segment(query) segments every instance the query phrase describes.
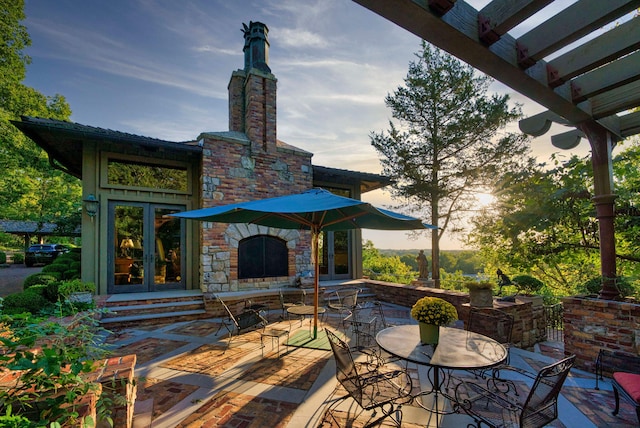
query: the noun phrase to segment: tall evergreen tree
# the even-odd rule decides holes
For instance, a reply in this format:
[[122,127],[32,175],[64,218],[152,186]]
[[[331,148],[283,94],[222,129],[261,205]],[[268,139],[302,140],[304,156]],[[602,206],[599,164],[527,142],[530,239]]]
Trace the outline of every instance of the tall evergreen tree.
[[506,125],[521,117],[520,105],[510,109],[508,95],[487,94],[491,79],[486,76],[477,76],[472,68],[453,57],[430,46],[423,40],[417,61],[411,62],[403,85],[386,97],[385,101],[397,123],[391,120],[388,132],[372,133],[370,142],[382,157],[383,173],[393,178],[392,195],[414,214],[430,219],[430,223],[439,227],[432,232],[432,274],[435,286],[439,288],[439,242],[445,232],[461,231],[461,221],[474,206],[474,195],[491,189],[499,172],[518,169],[521,163],[529,163],[527,138],[519,133],[505,132]]

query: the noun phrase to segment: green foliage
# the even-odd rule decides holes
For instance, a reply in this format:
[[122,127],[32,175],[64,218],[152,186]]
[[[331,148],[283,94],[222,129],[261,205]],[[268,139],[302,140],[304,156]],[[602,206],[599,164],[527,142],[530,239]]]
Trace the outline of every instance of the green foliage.
[[23,264],[24,262],[24,253],[14,253],[12,259],[13,257],[13,263],[16,264]]
[[528,146],[524,134],[504,132],[508,124],[521,117],[520,107],[509,108],[509,96],[491,95],[487,93],[491,78],[477,75],[473,68],[422,41],[421,51],[416,54],[417,61],[411,62],[403,85],[386,97],[385,102],[397,122],[389,121],[389,131],[371,134],[371,143],[382,158],[383,174],[392,179],[392,195],[419,217],[438,227],[438,231],[431,231],[434,236],[432,249],[434,278],[438,279],[440,257],[439,240],[446,231],[458,231],[469,211],[476,206],[475,194],[492,187],[501,172],[521,169],[523,162],[530,162],[526,157]]
[[[481,257],[491,266],[530,274],[544,281],[546,289],[545,293],[556,297],[585,292],[578,287],[589,280],[600,275],[599,242],[598,224],[592,200],[593,192],[592,169],[590,159],[574,157],[562,162],[554,155],[552,168],[542,165],[532,165],[517,172],[504,174],[500,185],[496,190],[497,202],[472,220],[473,229],[467,243],[479,249]],[[640,211],[636,208],[640,202],[638,187],[640,180],[640,141],[636,138],[618,145],[623,150],[614,157],[613,171],[617,197],[616,204],[616,244],[618,275],[640,277],[640,258],[637,253],[640,246]]]
[[14,293],[9,295],[4,298],[2,312],[3,314],[12,315],[26,313],[38,314],[41,309],[47,305],[47,299],[38,293],[26,292]]
[[458,270],[454,272],[448,272],[441,268],[440,274],[441,280],[441,285],[440,283],[442,289],[458,291],[466,291],[464,287],[464,283],[468,281],[468,277],[464,276],[462,271]]
[[[85,374],[91,371],[96,360],[104,358],[107,354],[103,345],[98,345],[97,337],[101,330],[92,312],[77,315],[68,325],[56,321],[46,322],[28,315],[1,318],[0,340],[6,352],[4,358],[0,360],[0,369],[16,371],[20,374],[19,381],[11,387],[0,390],[0,407],[5,408],[9,403],[13,405],[13,414],[28,417],[37,426],[48,426],[51,421],[64,426],[76,426],[78,415],[74,405],[77,400],[96,390],[96,385],[86,379]],[[98,401],[98,410],[101,415],[108,416],[111,410],[101,396]],[[60,389],[66,393],[60,394]]]
[[23,290],[26,290],[31,287],[35,285],[42,284],[46,285],[54,282],[58,282],[59,278],[55,274],[51,273],[38,273],[30,275],[26,278],[23,283]]
[[7,260],[6,253],[1,251],[0,252],[0,264],[5,264]]
[[44,266],[41,271],[43,273],[49,273],[54,272],[61,273],[67,270],[69,265],[57,263],[52,263],[52,264]]
[[513,283],[515,283],[517,288],[522,292],[529,294],[535,294],[541,290],[544,285],[544,283],[536,278],[528,275],[518,275],[511,279]]
[[[598,276],[591,279],[583,283],[578,287],[578,291],[586,294],[595,295],[599,294],[602,286],[602,277]],[[633,285],[631,279],[626,277],[619,277],[615,279],[615,284],[619,291],[622,297],[627,297],[632,296],[638,292]]]
[[6,414],[0,416],[0,427],[5,428],[31,428],[32,426],[31,421],[23,416],[17,415],[12,414],[12,406],[8,405],[6,409]]
[[3,178],[0,182],[0,218],[17,220],[54,221],[80,210],[81,186],[78,179],[54,168],[50,165],[46,153],[11,124],[9,120],[19,120],[22,115],[54,118],[62,120],[69,119],[71,111],[65,99],[60,95],[48,97],[29,87],[22,84],[30,58],[23,52],[31,43],[26,27],[20,22],[25,18],[23,0],[9,1],[3,0],[0,31],[0,115],[0,138],[2,149],[0,153],[0,169],[3,173]]
[[84,282],[79,279],[73,279],[71,280],[63,281],[59,286],[59,291],[60,295],[67,297],[71,294],[75,292],[88,292],[95,293],[96,289],[95,283],[91,282]]
[[494,284],[488,281],[477,281],[473,280],[475,281],[466,281],[463,285],[466,289],[471,290],[489,289],[489,290],[493,289]]
[[372,279],[403,284],[408,284],[416,278],[417,274],[410,267],[400,261],[399,257],[383,257],[378,250],[374,248],[372,241],[367,241],[363,246],[363,272]]

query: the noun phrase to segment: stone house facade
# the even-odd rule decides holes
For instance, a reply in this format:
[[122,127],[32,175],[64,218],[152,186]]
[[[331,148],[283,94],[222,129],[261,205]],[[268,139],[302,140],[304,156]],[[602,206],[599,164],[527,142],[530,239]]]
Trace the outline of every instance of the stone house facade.
[[[362,193],[391,184],[387,178],[379,175],[313,165],[311,153],[277,139],[277,80],[268,66],[268,28],[263,23],[253,22],[244,27],[244,68],[232,72],[228,86],[229,108],[229,131],[203,132],[194,141],[172,142],[73,123],[25,116],[13,124],[46,151],[53,164],[82,180],[84,204],[82,226],[82,280],[96,282],[99,294],[112,294],[190,289],[211,292],[263,289],[294,285],[297,277],[312,269],[310,234],[305,231],[275,229],[243,224],[224,224],[188,221],[170,217],[170,213],[303,192],[313,187],[320,187],[359,200]],[[357,278],[361,276],[361,233],[357,231],[328,232],[323,235],[323,247],[320,255],[321,279]]]

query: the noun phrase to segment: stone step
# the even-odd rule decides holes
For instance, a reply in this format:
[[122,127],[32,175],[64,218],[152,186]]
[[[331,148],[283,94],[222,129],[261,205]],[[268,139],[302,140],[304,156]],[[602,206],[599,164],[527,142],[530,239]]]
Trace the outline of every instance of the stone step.
[[202,310],[179,311],[159,313],[151,313],[135,315],[130,315],[107,318],[100,319],[101,324],[106,328],[111,329],[117,327],[124,327],[132,325],[146,325],[163,323],[170,319],[173,322],[185,321],[210,317],[203,308]]
[[135,304],[135,302],[128,302],[133,304],[127,305],[114,306],[108,305],[104,308],[108,310],[103,316],[103,319],[106,319],[116,317],[121,317],[128,313],[143,314],[159,314],[169,312],[195,310],[204,310],[204,302],[200,299],[198,300],[172,301],[166,301],[158,300],[157,302],[149,304]]

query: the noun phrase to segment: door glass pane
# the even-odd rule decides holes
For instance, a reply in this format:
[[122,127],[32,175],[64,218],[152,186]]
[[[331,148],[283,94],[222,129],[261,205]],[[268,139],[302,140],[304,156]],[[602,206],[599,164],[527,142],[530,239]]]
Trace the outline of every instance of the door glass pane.
[[181,279],[181,225],[180,219],[171,217],[164,217],[170,214],[177,213],[179,210],[166,208],[155,208],[154,213],[155,249],[154,283],[159,284],[163,284],[169,282],[179,282]]
[[349,233],[346,231],[336,231],[333,235],[334,240],[333,244],[334,250],[334,272],[336,275],[349,273]]
[[115,255],[114,260],[114,283],[117,288],[121,286],[125,287],[134,284],[142,284],[144,279],[143,256],[143,244],[144,240],[143,231],[143,216],[144,212],[143,207],[137,206],[117,205],[115,208],[114,222],[115,226],[113,249]]

